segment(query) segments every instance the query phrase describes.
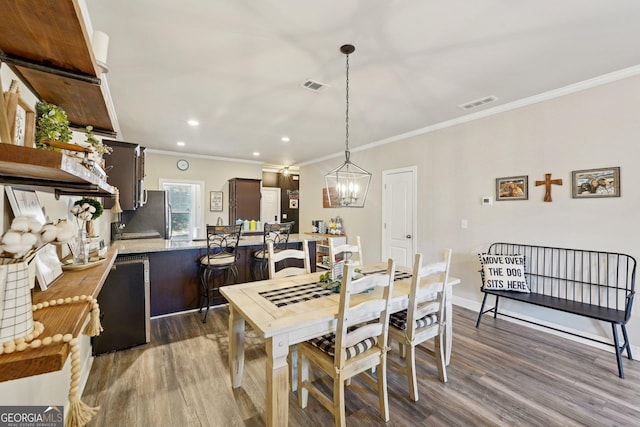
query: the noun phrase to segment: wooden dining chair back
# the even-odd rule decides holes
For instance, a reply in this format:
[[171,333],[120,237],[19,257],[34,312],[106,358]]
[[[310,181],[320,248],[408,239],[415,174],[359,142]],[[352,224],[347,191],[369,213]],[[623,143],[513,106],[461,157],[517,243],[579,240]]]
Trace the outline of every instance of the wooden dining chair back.
[[430,339],[434,338],[434,351],[424,350],[429,353],[434,353],[440,381],[447,382],[446,361],[444,352],[445,326],[445,293],[444,288],[448,279],[451,259],[451,249],[445,249],[443,257],[444,261],[423,265],[423,255],[419,253],[415,255],[407,310],[395,313],[390,316],[389,339],[399,342],[400,352],[400,361],[390,356],[389,363],[403,372],[407,377],[411,399],[417,401],[419,397],[417,387],[416,360],[416,346]]
[[207,253],[200,258],[200,270],[201,294],[200,313],[206,304],[206,311],[202,321],[206,324],[206,319],[213,294],[219,287],[215,280],[217,274],[224,272],[225,276],[224,283],[233,278],[232,283],[236,282],[238,273],[237,268],[237,262],[238,252],[237,248],[240,238],[242,225],[207,225]]
[[277,252],[287,248],[289,237],[295,221],[283,223],[265,223],[263,229],[263,239],[262,248],[252,253],[252,265],[251,272],[254,280],[262,280],[267,270],[267,246],[269,242],[273,242],[274,251]]
[[308,244],[308,240],[302,241],[302,249],[284,249],[278,252],[275,251],[273,242],[269,241],[267,247],[269,275],[269,279],[292,276],[310,273],[310,264]]
[[349,262],[353,265],[363,265],[363,256],[360,236],[356,236],[356,240],[355,244],[343,243],[345,244],[337,244],[336,241],[339,238],[328,238],[330,268],[332,268],[334,263],[344,260]]
[[[386,371],[387,336],[388,332],[389,304],[393,289],[395,264],[390,258],[386,274],[372,274],[356,280],[352,279],[355,266],[349,263],[345,264],[341,287],[336,332],[298,344],[298,392],[299,404],[304,409],[307,405],[310,392],[320,403],[333,413],[336,426],[345,426],[345,383],[355,376],[361,374],[363,379],[377,390],[379,401],[381,418],[385,421],[389,420]],[[329,397],[309,379],[310,364],[315,366],[333,379],[333,396]],[[371,375],[371,370],[375,370],[375,376]]]

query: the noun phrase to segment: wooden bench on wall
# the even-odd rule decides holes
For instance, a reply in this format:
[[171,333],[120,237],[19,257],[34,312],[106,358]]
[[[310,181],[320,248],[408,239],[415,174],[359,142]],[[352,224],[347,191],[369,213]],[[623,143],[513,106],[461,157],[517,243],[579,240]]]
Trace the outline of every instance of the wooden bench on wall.
[[[622,359],[623,352],[627,351],[627,357],[632,360],[631,350],[626,327],[631,315],[635,289],[636,259],[626,254],[588,250],[559,248],[511,243],[492,243],[486,254],[481,254],[482,291],[484,296],[476,324],[478,328],[482,317],[485,313],[492,312],[496,318],[498,313],[502,316],[510,317],[615,347],[619,377],[624,378]],[[511,315],[498,312],[498,302],[501,297],[582,316],[611,324],[613,343],[592,338],[538,323]],[[495,267],[504,262],[504,277],[490,275],[500,269],[486,270],[489,264]],[[495,296],[495,306],[485,310],[488,295]],[[513,257],[499,257],[503,256],[524,255],[523,270],[519,270],[518,263],[523,260]],[[621,330],[624,342],[620,343],[617,327]],[[519,288],[526,282],[529,292]],[[506,290],[510,285],[515,290]]]

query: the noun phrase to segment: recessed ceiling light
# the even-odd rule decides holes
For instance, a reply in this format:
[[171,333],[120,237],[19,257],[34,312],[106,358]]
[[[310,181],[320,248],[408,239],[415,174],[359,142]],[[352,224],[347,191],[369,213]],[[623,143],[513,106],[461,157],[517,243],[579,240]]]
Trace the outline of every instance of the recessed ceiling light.
[[282,142],[290,142],[290,138],[287,136],[283,136],[281,139]]
[[199,121],[194,119],[189,119],[187,123],[191,126],[195,126],[194,127],[199,125]]
[[253,151],[253,156],[260,156],[260,152],[256,151],[254,153]]
[[176,144],[179,146],[184,146],[186,145],[185,142],[181,141],[178,141]]

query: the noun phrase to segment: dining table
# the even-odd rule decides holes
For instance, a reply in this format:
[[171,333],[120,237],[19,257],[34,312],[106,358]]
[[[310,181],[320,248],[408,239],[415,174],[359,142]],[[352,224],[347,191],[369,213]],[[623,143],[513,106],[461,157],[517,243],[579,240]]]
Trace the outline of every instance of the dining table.
[[[266,360],[266,426],[288,426],[289,370],[288,358],[290,346],[328,333],[335,332],[340,294],[319,281],[321,272],[307,274],[245,283],[221,287],[220,291],[229,303],[229,366],[232,388],[239,388],[242,384],[244,361],[245,321],[265,340]],[[392,313],[406,309],[408,305],[412,269],[396,265],[390,309]],[[460,279],[449,276],[445,289],[445,349],[446,365],[450,361],[452,341],[452,287],[460,283]],[[387,263],[381,262],[358,267],[364,275],[386,273]],[[422,280],[436,281],[440,276],[428,276]]]

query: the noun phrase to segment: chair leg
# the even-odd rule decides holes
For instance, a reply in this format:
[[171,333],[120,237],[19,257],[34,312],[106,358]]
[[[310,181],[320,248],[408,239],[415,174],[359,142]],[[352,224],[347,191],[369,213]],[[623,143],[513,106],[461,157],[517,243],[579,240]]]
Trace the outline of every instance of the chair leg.
[[486,301],[488,295],[489,294],[485,293],[483,299],[479,312],[476,324],[476,328],[478,328],[480,324],[481,320],[482,317],[484,313],[484,309]]
[[404,347],[408,349],[406,360],[406,365],[405,369],[408,381],[410,396],[413,401],[418,401],[419,396],[418,395],[417,383],[416,370],[416,354],[414,345],[407,345]]
[[434,347],[439,377],[440,381],[446,383],[447,381],[446,365],[446,361],[444,341],[444,326],[439,335],[435,337],[434,343]]
[[406,359],[407,352],[406,351],[406,346],[404,343],[400,342],[398,342],[399,354],[400,358],[405,359]]
[[206,302],[206,307],[204,316],[201,323],[206,323],[207,321],[208,312],[210,308],[211,302],[211,294],[212,290],[209,285],[213,275],[213,279],[215,282],[215,276],[211,270],[207,268],[203,273],[202,277],[203,279],[203,283],[204,299]]
[[345,398],[345,385],[344,387],[345,379],[339,374],[337,374],[334,379],[333,396],[333,401],[335,424],[336,427],[346,427],[346,421]]
[[205,296],[207,292],[207,288],[206,283],[204,276],[205,272],[204,268],[200,268],[200,279],[201,289],[200,296],[199,313],[201,313],[204,306],[205,300]]
[[306,408],[308,403],[308,391],[303,385],[303,383],[309,380],[309,360],[300,352],[298,352],[298,364],[297,366],[298,376],[297,380],[298,384],[297,389],[298,397],[298,401],[301,408]]
[[630,344],[629,339],[627,334],[626,325],[624,324],[620,324],[621,328],[625,342],[625,347],[627,352],[627,356],[629,360],[633,360],[633,358],[631,352]]
[[376,373],[380,406],[380,413],[381,417],[385,422],[389,422],[389,407],[388,403],[387,382],[387,378],[386,374],[387,370],[386,362],[386,355],[383,355],[381,359],[381,363],[377,366]]
[[616,356],[618,368],[619,376],[620,378],[624,378],[624,374],[622,360],[621,348],[619,344],[619,340],[617,331],[615,323],[611,323],[612,327],[614,343],[616,352]]

